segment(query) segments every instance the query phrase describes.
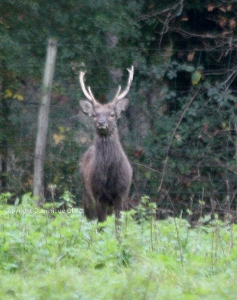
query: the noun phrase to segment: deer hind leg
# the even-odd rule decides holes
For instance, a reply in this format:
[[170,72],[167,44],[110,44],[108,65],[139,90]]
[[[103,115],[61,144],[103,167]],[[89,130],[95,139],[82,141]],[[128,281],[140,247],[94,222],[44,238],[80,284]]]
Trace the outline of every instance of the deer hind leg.
[[107,215],[109,215],[109,216],[113,214],[114,210],[114,209],[113,205],[108,205],[107,211]]
[[97,202],[96,200],[96,207],[98,219],[98,222],[104,222],[106,220],[107,214],[108,205],[104,202],[100,201],[100,198]]
[[123,202],[121,198],[117,198],[114,202],[114,207],[115,215],[116,219],[119,219],[121,216],[121,211],[123,207]]
[[83,203],[84,213],[86,217],[88,220],[92,220],[96,218],[97,215],[96,210],[96,204],[94,199],[84,190],[83,199]]

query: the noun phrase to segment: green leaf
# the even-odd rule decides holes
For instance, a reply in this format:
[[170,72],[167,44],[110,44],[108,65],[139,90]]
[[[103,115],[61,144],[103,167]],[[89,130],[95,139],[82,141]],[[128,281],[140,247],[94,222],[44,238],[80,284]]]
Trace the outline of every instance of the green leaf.
[[190,73],[195,71],[195,68],[192,66],[186,66],[185,71],[190,72]]
[[192,72],[191,80],[193,85],[194,85],[198,84],[200,80],[202,77],[202,73],[201,72],[197,70],[197,72],[196,70],[193,74]]

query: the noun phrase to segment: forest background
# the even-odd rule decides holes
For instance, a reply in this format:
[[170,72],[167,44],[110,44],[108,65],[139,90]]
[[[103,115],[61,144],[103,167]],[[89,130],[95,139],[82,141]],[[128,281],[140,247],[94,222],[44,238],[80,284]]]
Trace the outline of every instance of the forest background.
[[161,217],[191,210],[199,214],[205,210],[224,214],[229,211],[235,215],[237,186],[237,80],[236,75],[237,45],[237,5],[236,1],[199,1],[151,1],[144,0],[130,1],[103,1],[59,0],[55,1],[31,0],[1,0],[0,7],[0,149],[1,192],[9,191],[15,195],[21,195],[32,190],[34,158],[38,115],[40,105],[42,80],[48,37],[58,41],[58,50],[50,109],[50,116],[44,179],[46,200],[55,201],[67,191],[73,195],[80,206],[82,189],[79,172],[80,157],[93,140],[93,128],[91,122],[79,110],[79,100],[84,98],[78,82],[78,75],[81,70],[87,70],[86,79],[101,104],[112,98],[119,84],[126,85],[127,68],[134,64],[136,74],[129,94],[130,104],[129,109],[119,122],[120,137],[134,169],[134,176],[130,202],[137,202],[143,194],[157,203],[157,212]]

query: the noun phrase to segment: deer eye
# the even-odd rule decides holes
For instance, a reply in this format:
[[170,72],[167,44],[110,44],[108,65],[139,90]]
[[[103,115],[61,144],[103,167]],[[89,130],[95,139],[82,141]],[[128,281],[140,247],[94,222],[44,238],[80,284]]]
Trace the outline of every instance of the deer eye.
[[113,117],[115,117],[115,113],[113,111],[110,116]]
[[94,111],[92,115],[93,117],[94,119],[96,117],[96,113]]

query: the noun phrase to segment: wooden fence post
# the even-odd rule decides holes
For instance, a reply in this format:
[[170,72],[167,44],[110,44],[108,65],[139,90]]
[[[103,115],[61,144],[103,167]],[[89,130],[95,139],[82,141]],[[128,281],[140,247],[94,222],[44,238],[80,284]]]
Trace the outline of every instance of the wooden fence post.
[[44,165],[46,145],[48,126],[49,113],[51,92],[53,80],[57,50],[57,41],[53,39],[49,39],[48,41],[46,62],[45,67],[43,81],[42,91],[42,95],[39,112],[37,134],[35,150],[34,167],[33,193],[33,195],[37,198],[37,205],[41,206],[45,199],[44,196]]

